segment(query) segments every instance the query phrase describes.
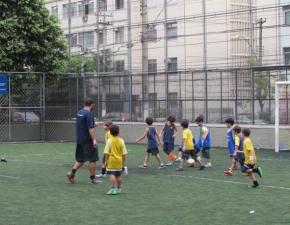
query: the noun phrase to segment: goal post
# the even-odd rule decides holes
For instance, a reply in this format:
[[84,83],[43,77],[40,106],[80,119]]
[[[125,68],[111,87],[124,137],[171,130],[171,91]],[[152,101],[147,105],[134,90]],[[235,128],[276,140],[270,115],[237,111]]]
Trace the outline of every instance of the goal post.
[[[286,85],[290,85],[290,81],[278,81],[276,82],[275,83],[275,152],[279,152],[281,149],[281,147],[284,148],[284,151],[287,150],[287,147],[285,143],[286,148],[280,141],[280,129],[279,131],[280,125],[280,94],[279,90],[280,86]],[[287,100],[288,102],[288,94],[286,91]],[[290,131],[289,133],[289,140],[290,138]],[[287,115],[288,116],[288,113],[286,113]],[[288,108],[285,109],[288,110]],[[288,117],[287,119],[288,122]],[[289,88],[290,90],[290,87]]]

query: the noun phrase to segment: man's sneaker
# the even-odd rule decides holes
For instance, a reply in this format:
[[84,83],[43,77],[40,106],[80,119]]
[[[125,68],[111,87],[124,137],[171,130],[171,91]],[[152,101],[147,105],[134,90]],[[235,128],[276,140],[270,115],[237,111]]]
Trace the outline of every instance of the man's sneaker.
[[73,172],[69,172],[68,174],[67,172],[67,177],[70,182],[73,183],[74,183],[74,179],[75,175],[73,174],[71,173]]
[[142,165],[137,166],[140,168],[147,169],[148,168],[147,164],[146,167],[144,164]]
[[92,179],[94,180],[90,179],[89,182],[89,184],[99,184],[103,182],[99,180],[97,180],[97,178]]
[[201,165],[199,168],[199,170],[203,170],[205,167],[205,165]]
[[107,194],[108,195],[116,195],[117,194],[117,190],[112,190],[112,189],[108,191]]
[[96,177],[94,178],[105,178],[106,176],[106,174],[99,174],[94,176]]
[[223,172],[226,173],[224,174],[231,176],[232,176],[232,172],[229,170]]
[[122,194],[121,189],[117,189],[116,192],[116,194],[121,194],[121,192]]
[[177,162],[181,162],[181,160],[182,159],[178,158],[174,161]]
[[158,168],[161,169],[165,168],[166,167],[162,164],[161,166],[160,164]]
[[249,176],[249,174],[248,173],[244,173],[243,176]]
[[179,167],[175,169],[177,170],[175,171],[183,171],[183,168]]
[[126,167],[124,167],[124,176],[127,177],[128,175],[128,168]]
[[248,188],[260,188],[260,185],[249,185]]
[[205,168],[211,168],[213,166],[211,164],[207,163],[205,166]]
[[5,158],[1,157],[0,156],[1,162],[3,162],[7,163],[7,160]]
[[257,172],[261,179],[262,177],[262,171],[261,167],[256,168],[258,169],[258,172]]

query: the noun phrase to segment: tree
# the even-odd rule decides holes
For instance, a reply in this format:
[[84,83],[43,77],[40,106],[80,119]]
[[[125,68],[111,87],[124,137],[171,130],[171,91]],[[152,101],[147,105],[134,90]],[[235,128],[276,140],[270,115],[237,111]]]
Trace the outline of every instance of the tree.
[[0,31],[0,62],[1,60],[0,70],[5,71],[34,72],[48,72],[48,78],[55,78],[57,74],[61,73],[67,69],[68,55],[68,51],[67,42],[59,25],[59,21],[56,15],[50,15],[49,11],[44,6],[44,0],[11,0],[7,1],[0,1]]

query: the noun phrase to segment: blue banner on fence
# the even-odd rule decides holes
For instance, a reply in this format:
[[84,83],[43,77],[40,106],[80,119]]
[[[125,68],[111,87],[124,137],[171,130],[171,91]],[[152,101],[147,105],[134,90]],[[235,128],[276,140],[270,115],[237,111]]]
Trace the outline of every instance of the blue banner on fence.
[[0,73],[0,94],[7,94],[8,92],[8,76],[6,75],[1,75]]

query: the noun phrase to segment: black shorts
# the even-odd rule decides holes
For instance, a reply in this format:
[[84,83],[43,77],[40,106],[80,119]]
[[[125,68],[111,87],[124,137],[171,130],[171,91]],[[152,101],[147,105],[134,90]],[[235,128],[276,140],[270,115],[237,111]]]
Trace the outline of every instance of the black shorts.
[[185,150],[182,155],[182,159],[184,159],[188,160],[189,158],[190,155],[193,159],[196,159],[196,153],[195,155],[194,150]]
[[105,173],[115,175],[117,177],[122,175],[123,174],[123,170],[118,170],[120,171],[108,171]]
[[99,161],[98,151],[98,147],[94,148],[93,144],[77,144],[76,147],[76,151],[75,155],[77,163],[78,162],[84,162],[88,161],[93,162]]
[[159,149],[157,148],[153,148],[151,149],[147,149],[147,151],[146,152],[150,154],[150,153],[155,156],[158,154],[159,154]]

